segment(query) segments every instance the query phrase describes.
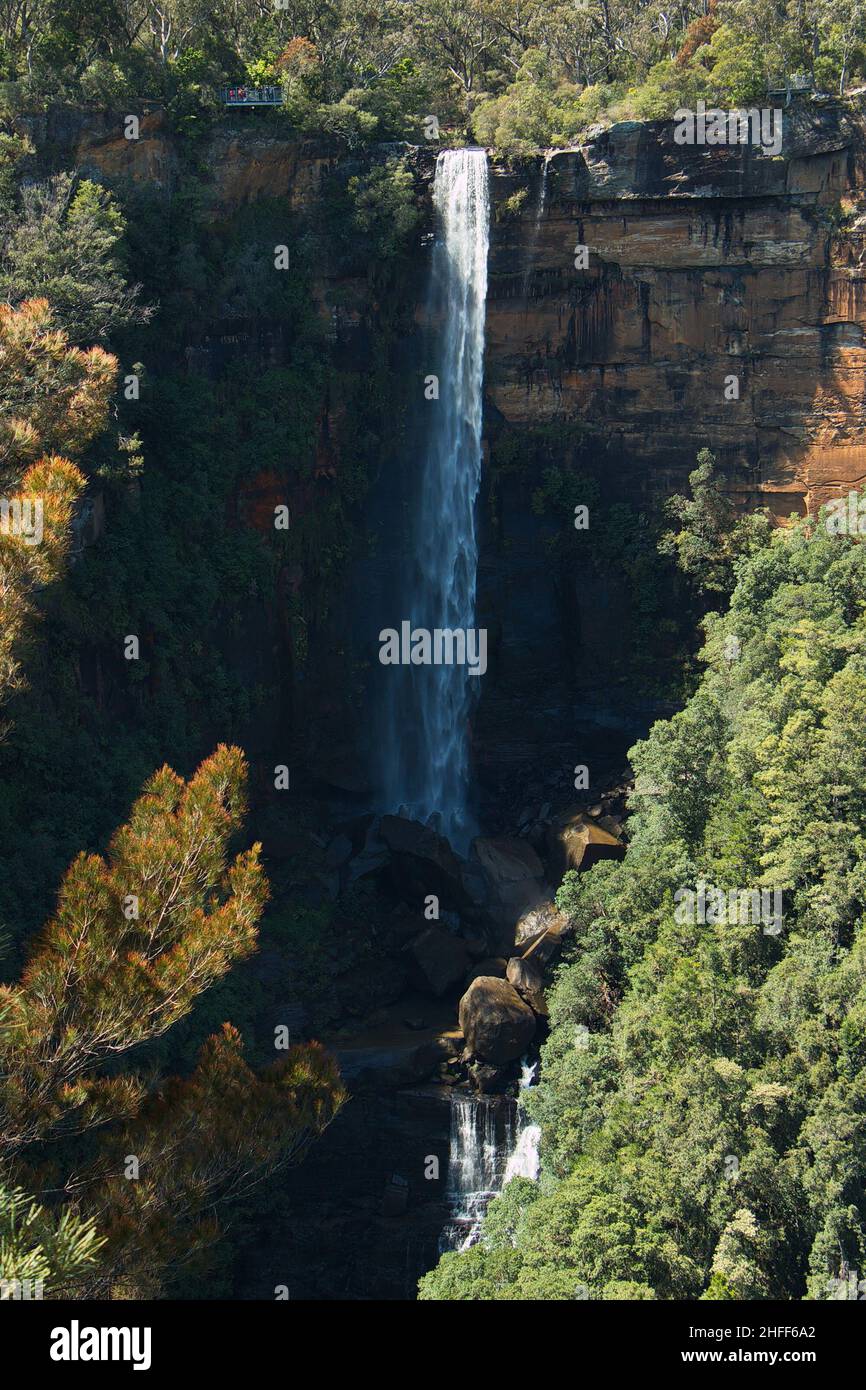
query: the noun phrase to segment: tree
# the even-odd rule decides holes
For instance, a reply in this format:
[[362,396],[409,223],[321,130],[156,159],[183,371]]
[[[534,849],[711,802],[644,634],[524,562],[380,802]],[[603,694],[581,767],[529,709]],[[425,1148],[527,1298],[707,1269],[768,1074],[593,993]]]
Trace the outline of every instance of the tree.
[[497,19],[496,6],[491,0],[423,0],[418,9],[419,38],[430,57],[441,62],[443,53],[448,71],[459,85],[467,101],[475,93],[484,70],[492,62],[502,43],[502,31]]
[[63,173],[44,184],[33,184],[22,191],[20,209],[8,209],[0,221],[0,295],[14,306],[37,297],[45,298],[51,305],[56,324],[65,331],[71,343],[78,344],[104,340],[121,327],[147,322],[153,310],[138,303],[138,288],[127,286],[119,248],[125,229],[124,219],[111,195],[97,184]]
[[688,476],[692,497],[675,495],[665,504],[669,515],[679,523],[679,531],[666,533],[659,545],[660,552],[674,557],[679,568],[693,579],[699,591],[705,593],[726,593],[733,587],[734,577],[733,565],[737,554],[747,545],[756,528],[761,535],[766,533],[760,513],[745,523],[738,523],[736,510],[717,473],[715,456],[705,447],[697,455],[698,467]]
[[73,347],[45,298],[19,301],[17,309],[0,303],[0,485],[7,487],[20,481],[24,469],[42,456],[54,454],[76,459],[105,426],[117,370],[117,359],[99,347],[84,349]]
[[92,1220],[84,1220],[69,1208],[56,1215],[26,1196],[19,1188],[7,1188],[0,1184],[0,1298],[20,1296],[41,1297],[46,1287],[74,1287],[86,1272],[92,1270],[104,1240],[98,1236]]
[[5,495],[0,498],[0,702],[21,685],[20,640],[33,616],[32,595],[60,575],[67,547],[74,505],[85,484],[84,476],[66,455],[77,456],[104,426],[117,367],[116,359],[97,347],[86,351],[71,347],[64,332],[57,328],[46,300],[24,301],[17,310],[0,304],[0,483]]
[[[256,845],[228,861],[228,844],[243,823],[246,767],[241,751],[221,745],[187,784],[166,766],[152,776],[105,856],[81,854],[61,885],[56,913],[35,945],[18,985],[0,987],[0,1174],[36,1190],[44,1141],[75,1140],[75,1153],[90,1155],[52,1176],[52,1189],[63,1193],[75,1216],[95,1216],[106,1246],[86,1285],[89,1292],[137,1278],[139,1288],[151,1288],[165,1262],[181,1260],[216,1234],[214,1209],[271,1169],[298,1157],[336,1114],[344,1097],[334,1062],[315,1045],[299,1046],[257,1076],[243,1062],[239,1036],[229,1028],[207,1043],[191,1077],[157,1082],[117,1065],[131,1049],[158,1038],[189,1012],[198,996],[255,948],[257,923],[268,894]],[[136,1161],[132,1176],[126,1169],[131,1155]]]

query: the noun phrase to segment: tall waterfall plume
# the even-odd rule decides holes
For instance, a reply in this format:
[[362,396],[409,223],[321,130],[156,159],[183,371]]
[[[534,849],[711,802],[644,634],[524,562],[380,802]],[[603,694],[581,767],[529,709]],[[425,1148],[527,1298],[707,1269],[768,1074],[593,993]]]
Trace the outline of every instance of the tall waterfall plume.
[[[406,598],[412,629],[467,633],[474,632],[478,552],[475,511],[481,476],[482,399],[489,218],[487,156],[482,149],[445,150],[438,156],[434,185],[437,237],[433,250],[429,318],[435,343],[430,370],[438,377],[438,398],[424,401],[426,444],[417,457],[422,472],[414,495],[412,560]],[[460,849],[472,834],[469,807],[469,718],[480,680],[469,663],[445,662],[393,668],[392,723],[386,773],[386,802],[423,821],[438,812],[442,829]]]

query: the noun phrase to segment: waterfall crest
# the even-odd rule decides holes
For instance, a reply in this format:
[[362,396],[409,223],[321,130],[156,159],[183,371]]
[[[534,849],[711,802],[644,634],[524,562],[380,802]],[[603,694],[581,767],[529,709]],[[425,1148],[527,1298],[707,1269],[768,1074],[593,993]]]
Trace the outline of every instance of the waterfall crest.
[[[433,257],[429,316],[437,341],[433,370],[438,378],[438,399],[424,402],[430,419],[414,510],[412,575],[408,587],[409,617],[416,628],[469,632],[475,624],[478,549],[475,510],[480,483],[485,313],[489,224],[487,157],[482,149],[445,150],[438,157],[433,191],[438,231]],[[470,838],[468,721],[479,682],[466,664],[412,665],[392,674],[402,683],[392,706],[394,715],[386,777],[386,802],[422,821],[439,812],[442,830],[461,849]]]

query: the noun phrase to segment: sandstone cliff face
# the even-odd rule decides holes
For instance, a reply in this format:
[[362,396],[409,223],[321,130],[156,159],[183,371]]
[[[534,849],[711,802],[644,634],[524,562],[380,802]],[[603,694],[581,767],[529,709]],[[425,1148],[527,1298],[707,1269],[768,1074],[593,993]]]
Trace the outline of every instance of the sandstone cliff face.
[[[782,520],[866,480],[866,270],[866,114],[806,101],[785,111],[782,154],[777,159],[752,147],[677,146],[672,122],[622,124],[569,149],[516,171],[493,167],[486,368],[486,425],[491,451],[480,511],[479,621],[489,629],[491,669],[473,730],[473,757],[498,798],[503,765],[537,764],[539,788],[582,755],[574,746],[575,720],[591,723],[598,760],[597,721],[620,709],[627,724],[610,729],[612,764],[656,711],[654,699],[633,674],[633,596],[615,571],[551,564],[551,545],[562,539],[563,517],[537,514],[532,504],[547,462],[529,448],[516,468],[500,470],[496,443],[556,424],[554,453],[599,481],[603,500],[640,500],[681,488],[701,446],[712,447],[745,506],[766,505]],[[200,184],[207,216],[222,222],[261,197],[283,199],[296,214],[315,213],[327,173],[347,156],[338,144],[296,137],[250,114],[185,143],[155,110],[142,113],[139,141],[125,140],[121,114],[58,112],[30,120],[33,144],[83,171],[146,182],[169,193],[191,177]],[[323,262],[313,288],[336,371],[369,372],[380,307],[373,265],[367,276],[337,272]],[[243,329],[237,352],[279,355],[279,325],[226,323],[215,305],[201,304],[190,317],[188,360],[194,371],[217,375]],[[428,248],[419,240],[415,255],[395,271],[385,293],[408,327],[389,357],[394,383],[411,403],[420,372],[407,323],[422,313]],[[339,424],[342,383],[323,397],[317,475],[303,495],[292,495],[293,512],[315,511],[347,463],[347,444]],[[392,469],[370,505],[369,530],[400,535],[399,479]],[[252,520],[272,507],[272,479],[262,476],[239,499],[239,511]],[[363,598],[365,621],[377,607],[370,560],[346,581]],[[422,201],[432,176],[434,153],[411,151]],[[329,746],[347,719],[340,700],[321,743]],[[301,593],[310,579],[299,571],[286,577],[286,592]],[[324,683],[338,688],[341,677],[322,657]],[[387,594],[387,544],[380,545],[381,589]],[[588,269],[574,268],[577,245],[589,248]],[[344,636],[328,631],[321,647],[341,650]],[[726,378],[738,378],[739,399],[725,399]],[[354,734],[347,734],[346,763],[355,763]]]
[[[780,517],[816,506],[865,478],[866,276],[864,269],[864,120],[812,103],[785,111],[783,154],[776,159],[752,147],[687,147],[674,144],[673,123],[623,124],[572,150],[550,154],[545,177],[539,162],[532,191],[515,219],[505,206],[527,179],[501,170],[493,181],[495,214],[490,271],[487,384],[491,413],[518,427],[559,420],[572,423],[585,434],[589,453],[632,495],[680,486],[698,448],[707,443],[717,454],[746,503],[767,505]],[[739,400],[725,399],[725,378],[738,376]],[[588,269],[574,269],[577,245],[588,247]]]
[[[813,102],[795,103],[785,111],[782,156],[774,157],[753,146],[692,147],[675,144],[673,122],[619,124],[572,150],[553,152],[532,171],[494,170],[486,379],[490,414],[518,427],[560,420],[585,434],[588,452],[616,474],[628,495],[680,486],[701,444],[714,448],[746,505],[767,504],[779,517],[809,509],[865,479],[866,270],[866,116]],[[208,187],[211,216],[224,217],[262,196],[284,198],[293,211],[309,210],[341,152],[335,143],[292,137],[252,120],[211,132],[197,148],[196,164]],[[182,172],[180,144],[161,111],[142,112],[139,140],[124,139],[122,115],[58,112],[29,121],[37,145],[60,147],[80,169],[174,188]],[[725,378],[738,376],[739,400],[725,399]],[[522,191],[527,195],[518,216],[510,215],[506,202]],[[588,270],[573,265],[577,245],[588,247]],[[321,287],[322,312],[327,312],[328,286]]]
[[183,173],[195,172],[209,187],[211,215],[225,215],[260,197],[285,198],[293,212],[303,209],[320,191],[322,175],[340,159],[341,147],[333,141],[305,139],[257,122],[255,111],[245,112],[242,119],[187,142],[172,128],[163,109],[152,106],[129,111],[140,119],[138,139],[126,138],[124,112],[87,112],[58,108],[43,115],[21,118],[38,150],[50,148],[62,153],[66,162],[84,172],[95,171],[110,180],[127,179],[173,191]]

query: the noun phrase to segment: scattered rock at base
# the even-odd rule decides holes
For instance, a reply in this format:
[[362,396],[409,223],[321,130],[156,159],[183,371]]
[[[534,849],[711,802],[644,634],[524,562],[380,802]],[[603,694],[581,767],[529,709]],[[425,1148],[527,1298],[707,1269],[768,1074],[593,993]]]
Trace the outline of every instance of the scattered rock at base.
[[544,991],[544,979],[541,964],[532,958],[513,957],[507,962],[506,977],[537,1016],[547,1017],[548,1013]]
[[430,826],[400,816],[386,815],[381,818],[378,829],[379,837],[390,853],[392,875],[398,891],[410,902],[423,903],[426,896],[435,895],[442,900],[442,906],[459,908],[465,905],[466,898],[461,879],[461,865],[447,839]]
[[523,915],[517,924],[514,942],[524,960],[531,955],[542,965],[550,960],[560,945],[562,937],[570,927],[570,919],[549,900]]
[[487,1094],[500,1090],[505,1079],[506,1072],[504,1068],[476,1061],[469,1066],[468,1070],[477,1091]]
[[526,911],[549,897],[549,891],[543,883],[544,868],[536,852],[525,839],[515,837],[479,838],[473,842],[472,851],[481,867],[489,889],[489,911],[499,927],[512,928]]
[[419,989],[436,997],[440,997],[451,987],[463,979],[469,964],[469,955],[463,940],[454,936],[441,926],[432,925],[415,938],[404,948],[408,961],[410,977]]

